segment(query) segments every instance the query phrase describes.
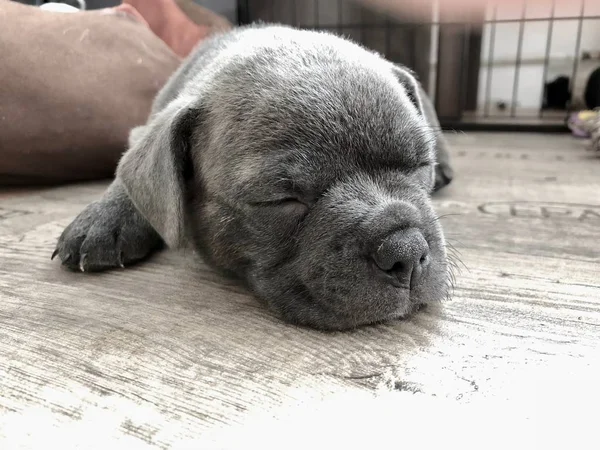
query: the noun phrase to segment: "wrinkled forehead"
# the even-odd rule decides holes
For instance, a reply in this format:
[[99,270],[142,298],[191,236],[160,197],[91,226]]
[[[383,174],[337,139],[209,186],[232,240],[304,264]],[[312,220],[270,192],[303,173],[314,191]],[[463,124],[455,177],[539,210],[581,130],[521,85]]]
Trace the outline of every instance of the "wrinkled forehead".
[[244,153],[239,160],[248,167],[239,167],[243,172],[250,172],[260,170],[268,170],[272,167],[283,167],[288,171],[300,172],[308,166],[316,166],[326,170],[338,172],[346,169],[365,170],[384,168],[408,169],[433,161],[435,136],[434,132],[426,123],[421,116],[403,108],[403,104],[391,102],[386,110],[363,110],[350,112],[331,109],[327,114],[310,113],[290,114],[280,118],[277,123],[268,122],[256,127],[246,138]]
[[434,162],[433,145],[433,137],[431,130],[418,128],[405,130],[405,135],[391,136],[383,141],[375,139],[357,144],[358,139],[345,145],[334,142],[298,140],[292,144],[248,152],[230,161],[232,175],[227,187],[239,192],[246,191],[266,195],[277,192],[295,193],[310,196],[316,196],[328,189],[335,181],[350,178],[357,174],[371,175],[375,178],[384,173],[408,173],[425,164]]
[[252,182],[254,191],[261,184],[284,186],[292,184],[300,188],[318,190],[331,181],[358,172],[373,173],[384,170],[409,170],[434,160],[433,147],[435,136],[423,117],[413,108],[400,86],[386,78],[369,73],[369,83],[359,83],[363,78],[349,77],[344,82],[332,85],[332,80],[318,77],[290,86],[275,95],[265,96],[265,90],[248,90],[244,96],[235,95],[237,108],[228,107],[214,117],[227,118],[211,124],[210,149],[205,154],[205,164],[213,167],[211,174],[219,173],[219,186],[224,189],[235,188],[240,189]]

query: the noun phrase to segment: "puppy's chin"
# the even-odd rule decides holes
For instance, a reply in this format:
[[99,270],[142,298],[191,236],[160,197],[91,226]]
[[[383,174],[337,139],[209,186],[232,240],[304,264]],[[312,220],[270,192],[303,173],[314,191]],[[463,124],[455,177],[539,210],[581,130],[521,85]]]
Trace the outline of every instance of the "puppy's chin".
[[[309,327],[325,331],[344,331],[361,327],[405,319],[422,308],[426,304],[439,301],[447,295],[447,281],[426,285],[421,289],[412,290],[392,287],[372,278],[366,278],[356,285],[351,279],[346,283],[339,283],[336,288],[323,289],[322,278],[310,287],[291,274],[288,268],[279,274],[272,274],[266,278],[264,273],[251,277],[253,290],[269,307],[273,311],[288,323]],[[345,284],[346,288],[340,287]]]
[[326,306],[315,301],[314,297],[305,294],[294,297],[288,296],[285,302],[268,302],[271,309],[280,315],[286,322],[325,331],[345,331],[354,329],[364,326],[374,325],[404,319],[410,316],[422,306],[422,304],[403,301],[399,301],[395,307],[391,307],[386,310],[380,310],[373,314],[363,314],[349,315]]

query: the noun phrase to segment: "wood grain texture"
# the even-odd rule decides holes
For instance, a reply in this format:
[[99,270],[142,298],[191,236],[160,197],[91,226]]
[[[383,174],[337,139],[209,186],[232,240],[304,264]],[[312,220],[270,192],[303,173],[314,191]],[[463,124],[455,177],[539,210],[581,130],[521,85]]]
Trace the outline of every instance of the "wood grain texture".
[[598,448],[592,437],[600,391],[596,385],[600,374],[600,160],[585,150],[585,144],[568,136],[493,134],[450,134],[457,179],[434,200],[450,242],[461,255],[453,300],[423,310],[410,320],[344,333],[323,333],[282,324],[233,281],[222,279],[189,253],[163,252],[140,266],[94,275],[68,272],[49,259],[57,236],[84,205],[101,195],[105,183],[0,195],[0,448],[48,448],[49,442],[61,448],[323,448],[391,446],[473,448]]

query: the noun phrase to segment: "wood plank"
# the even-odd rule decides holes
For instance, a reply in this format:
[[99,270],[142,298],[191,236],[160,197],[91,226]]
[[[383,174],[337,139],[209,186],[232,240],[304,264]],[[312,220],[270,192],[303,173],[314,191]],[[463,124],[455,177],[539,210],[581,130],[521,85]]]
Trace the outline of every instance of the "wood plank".
[[164,252],[138,267],[94,275],[68,272],[49,260],[56,237],[83,205],[100,195],[105,184],[99,183],[0,196],[0,448],[47,448],[49,442],[65,448],[290,448],[399,445],[475,448],[598,448],[592,437],[595,405],[600,401],[597,379],[600,372],[600,176],[600,161],[569,135],[450,134],[457,177],[452,185],[434,199],[450,242],[460,253],[463,266],[452,300],[427,308],[410,320],[343,333],[322,333],[290,326],[278,321],[236,283],[216,275],[191,253]]

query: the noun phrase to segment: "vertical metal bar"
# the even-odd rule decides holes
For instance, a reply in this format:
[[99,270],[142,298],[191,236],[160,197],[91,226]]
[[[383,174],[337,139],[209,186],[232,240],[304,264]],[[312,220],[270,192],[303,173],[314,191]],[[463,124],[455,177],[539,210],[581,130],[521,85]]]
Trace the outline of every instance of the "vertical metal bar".
[[343,26],[344,22],[343,17],[343,0],[338,0],[337,3],[338,15],[337,22],[337,26],[338,34],[342,35],[343,33]]
[[[277,0],[269,0],[271,1],[270,16],[269,22],[271,23],[275,23],[276,11]],[[277,20],[278,22],[280,21],[278,20]]]
[[547,80],[551,47],[552,43],[553,32],[556,1],[557,0],[552,0],[550,19],[548,25],[548,30],[546,47],[544,63],[544,68],[542,82],[542,92],[540,101],[539,118],[543,118],[544,108],[544,91]]
[[366,7],[361,3],[360,5],[359,12],[360,16],[361,24],[358,28],[360,35],[360,37],[358,41],[362,44],[364,43],[364,37],[365,25],[363,21],[364,19]]
[[523,5],[521,17],[519,24],[518,46],[517,51],[515,73],[513,84],[513,89],[511,103],[511,112],[510,114],[511,118],[514,118],[516,114],[516,107],[519,83],[519,77],[522,59],[522,54],[523,40],[525,21],[526,7],[526,3],[527,2],[523,1]]
[[[453,15],[447,2],[440,10],[440,32],[438,38],[439,45],[437,50],[438,70],[435,107],[441,121],[458,123],[462,120],[461,99],[461,87],[464,71],[462,55],[465,50],[465,39],[464,26],[447,20]],[[443,72],[443,77],[438,75]]]
[[484,117],[489,117],[490,103],[491,90],[492,74],[494,51],[496,31],[497,10],[497,6],[495,3],[494,6],[492,20],[490,23],[490,38],[488,56],[487,78],[486,83],[486,92],[484,108]]
[[415,25],[410,25],[405,28],[408,28],[408,37],[410,53],[410,69],[416,72],[416,29]]
[[579,56],[581,44],[582,32],[584,17],[585,1],[581,0],[581,4],[580,13],[578,21],[578,28],[576,42],[574,57],[574,62],[572,75],[570,85],[570,99],[569,110],[572,110],[574,89],[579,67]]
[[237,17],[239,25],[246,25],[251,22],[250,7],[250,0],[238,0],[237,5]]
[[[478,108],[478,104],[481,73],[482,32],[483,25],[472,20],[467,40],[468,38],[468,58],[466,72],[467,85],[466,88],[465,111],[475,112]],[[478,15],[481,21],[486,19]]]
[[297,4],[296,0],[291,0],[291,24],[292,26],[297,27],[298,23],[297,16]]
[[434,105],[437,105],[437,88],[439,84],[440,71],[439,70],[439,61],[437,55],[439,47],[440,25],[439,26],[440,18],[440,9],[439,0],[433,0],[432,4],[431,19],[432,43],[428,59],[429,63],[429,72],[435,72],[434,76],[430,78],[427,92]]
[[460,110],[462,115],[466,109],[466,100],[468,77],[468,64],[470,48],[469,47],[469,40],[471,28],[469,24],[465,24],[463,28],[463,42],[461,56],[462,64],[462,68],[460,76],[460,82],[459,86],[460,90]]
[[389,16],[386,17],[385,30],[385,58],[391,60],[391,22],[389,18]]

